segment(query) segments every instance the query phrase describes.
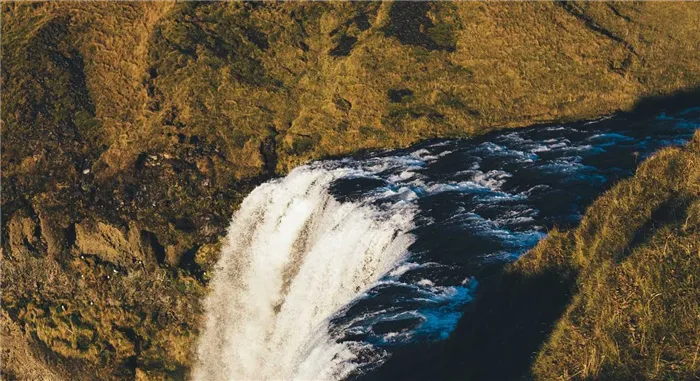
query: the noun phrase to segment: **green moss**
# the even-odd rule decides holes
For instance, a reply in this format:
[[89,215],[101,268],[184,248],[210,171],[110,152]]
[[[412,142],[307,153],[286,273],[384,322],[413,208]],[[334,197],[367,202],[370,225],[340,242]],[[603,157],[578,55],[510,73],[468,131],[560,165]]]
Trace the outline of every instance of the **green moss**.
[[436,45],[443,49],[448,49],[455,50],[456,40],[454,28],[452,25],[445,23],[440,23],[431,28],[428,29],[428,36],[434,41]]
[[247,135],[243,132],[239,130],[234,130],[232,134],[231,135],[231,142],[233,146],[240,149],[244,147],[245,144],[248,140],[249,139]]
[[313,138],[304,136],[297,136],[293,141],[292,145],[292,149],[295,154],[300,155],[304,154],[310,151],[314,148],[316,142]]

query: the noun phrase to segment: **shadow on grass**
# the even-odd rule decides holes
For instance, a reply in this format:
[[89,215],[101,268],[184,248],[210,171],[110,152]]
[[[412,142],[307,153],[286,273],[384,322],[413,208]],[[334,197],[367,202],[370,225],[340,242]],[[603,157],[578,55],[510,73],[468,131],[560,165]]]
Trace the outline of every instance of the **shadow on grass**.
[[[365,380],[482,380],[490,381],[531,379],[530,369],[539,350],[549,337],[555,325],[567,308],[574,293],[578,274],[570,269],[553,266],[534,275],[527,276],[516,271],[504,270],[483,280],[478,289],[475,300],[467,305],[457,327],[445,342],[413,344],[397,349],[382,366],[359,378]],[[664,112],[673,113],[700,106],[700,88],[680,91],[666,96],[645,97],[639,100],[630,112],[621,113],[627,121],[639,121],[639,128],[644,128],[645,121]],[[684,197],[676,196],[661,205],[653,212],[651,217],[630,240],[630,250],[644,242],[658,226],[676,221],[683,216],[689,202]]]
[[444,379],[507,380],[521,379],[527,373],[536,354],[569,304],[577,275],[569,270],[550,269],[531,278],[517,273],[505,273],[490,280],[490,284],[484,286],[484,291],[472,305],[468,306],[458,326],[445,347],[446,361],[442,369]]
[[427,344],[419,344],[397,351],[382,367],[361,379],[368,380],[515,380],[524,378],[540,346],[549,335],[554,325],[569,303],[577,274],[567,270],[549,270],[533,277],[525,277],[520,274],[506,272],[495,275],[483,283],[475,300],[467,306],[457,328],[446,342]]
[[700,107],[700,87],[690,89],[677,91],[672,94],[646,97],[640,99],[636,102],[631,111],[626,114],[633,119],[640,119],[652,117],[663,112],[672,113],[678,112],[695,107]]
[[636,232],[632,238],[626,250],[620,255],[615,257],[617,263],[621,263],[625,258],[633,252],[635,248],[648,241],[653,235],[659,227],[666,225],[671,225],[680,223],[686,218],[688,209],[693,200],[692,196],[688,195],[684,195],[674,194],[655,208],[652,212],[650,217]]

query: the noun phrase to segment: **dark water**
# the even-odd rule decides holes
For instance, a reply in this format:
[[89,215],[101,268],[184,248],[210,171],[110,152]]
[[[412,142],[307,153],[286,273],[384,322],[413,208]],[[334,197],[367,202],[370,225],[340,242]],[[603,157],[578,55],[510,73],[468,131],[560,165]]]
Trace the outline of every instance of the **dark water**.
[[464,306],[473,298],[480,281],[532,248],[553,227],[571,228],[579,222],[587,206],[600,194],[621,179],[632,175],[639,163],[662,147],[684,144],[700,126],[700,107],[670,115],[662,114],[650,119],[632,121],[619,117],[595,121],[503,131],[468,140],[432,141],[406,149],[340,160],[337,165],[371,167],[370,176],[356,175],[335,180],[330,189],[337,200],[372,204],[380,209],[396,203],[410,203],[418,209],[413,220],[415,241],[409,248],[410,255],[366,293],[335,314],[331,321],[331,335],[338,340],[369,343],[373,349],[358,356],[358,362],[364,363],[353,378],[371,375],[377,371],[376,353],[386,358],[396,351],[414,344],[446,340],[459,320]]

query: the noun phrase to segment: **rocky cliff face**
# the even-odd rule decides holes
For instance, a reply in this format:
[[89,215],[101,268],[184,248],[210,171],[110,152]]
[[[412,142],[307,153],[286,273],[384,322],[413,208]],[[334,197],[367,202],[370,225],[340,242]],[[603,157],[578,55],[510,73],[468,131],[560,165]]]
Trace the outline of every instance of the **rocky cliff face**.
[[586,118],[631,108],[640,97],[666,94],[700,85],[699,32],[700,6],[690,3],[332,3],[36,3],[2,2],[2,295],[3,375],[32,379],[62,377],[77,372],[88,378],[185,378],[192,360],[191,350],[200,322],[200,300],[217,253],[217,245],[237,204],[253,186],[308,160],[369,149],[404,146],[431,137],[465,137],[495,129],[543,122]]

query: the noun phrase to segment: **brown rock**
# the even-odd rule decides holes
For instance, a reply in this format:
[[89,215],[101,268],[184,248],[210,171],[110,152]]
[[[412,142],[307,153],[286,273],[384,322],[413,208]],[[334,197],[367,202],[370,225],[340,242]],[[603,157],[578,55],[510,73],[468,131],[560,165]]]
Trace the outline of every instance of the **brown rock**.
[[65,235],[61,226],[57,225],[54,221],[49,220],[43,213],[39,213],[39,222],[41,230],[41,234],[43,239],[46,244],[48,255],[54,257],[59,254],[63,247],[63,242],[65,238]]
[[26,256],[31,255],[30,249],[39,242],[39,238],[35,234],[37,226],[36,222],[23,211],[17,211],[12,217],[9,224],[9,238],[11,250],[11,254],[14,259],[18,260]]
[[187,249],[188,248],[181,243],[177,243],[179,244],[165,246],[165,262],[173,266],[178,266],[182,257],[182,256]]
[[22,331],[19,325],[13,321],[5,311],[2,311],[0,320],[2,328],[1,330],[2,348],[0,359],[3,365],[3,378],[22,380],[51,381],[61,380],[62,378],[48,367],[34,351],[29,344],[29,338]]
[[76,235],[75,247],[79,253],[95,254],[103,260],[119,264],[123,264],[131,260],[135,257],[141,257],[141,253],[138,246],[133,246],[134,240],[127,239],[128,234],[117,228],[102,222],[93,223],[87,220],[75,225]]

